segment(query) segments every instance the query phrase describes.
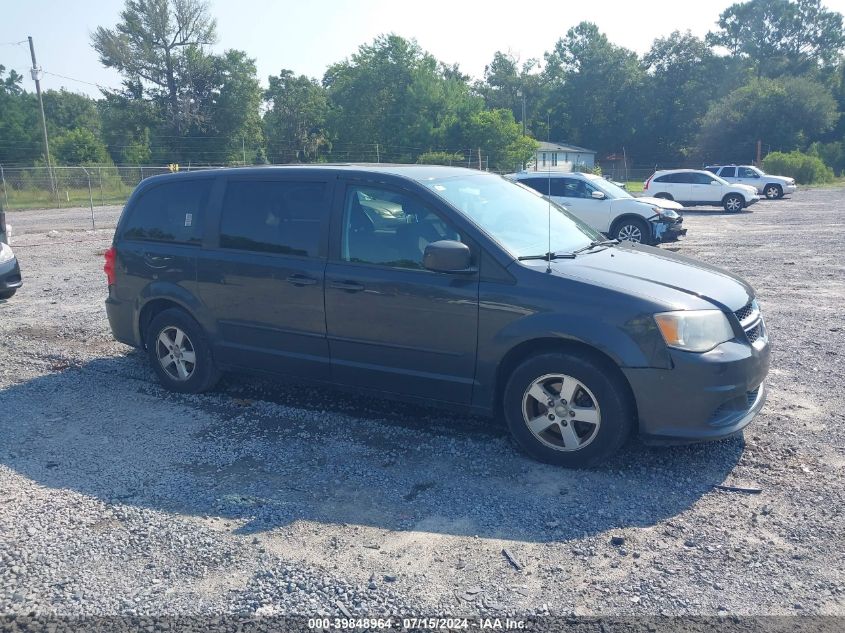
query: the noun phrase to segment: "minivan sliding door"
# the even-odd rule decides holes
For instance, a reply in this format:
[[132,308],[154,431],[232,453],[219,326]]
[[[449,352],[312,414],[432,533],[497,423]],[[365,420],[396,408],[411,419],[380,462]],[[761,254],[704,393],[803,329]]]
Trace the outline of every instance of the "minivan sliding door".
[[208,243],[198,254],[198,283],[200,296],[216,320],[217,335],[213,342],[215,357],[223,365],[290,374],[305,378],[327,378],[330,370],[326,335],[323,293],[326,246],[331,188],[328,181],[305,177],[264,178],[228,177],[218,222],[214,223]]

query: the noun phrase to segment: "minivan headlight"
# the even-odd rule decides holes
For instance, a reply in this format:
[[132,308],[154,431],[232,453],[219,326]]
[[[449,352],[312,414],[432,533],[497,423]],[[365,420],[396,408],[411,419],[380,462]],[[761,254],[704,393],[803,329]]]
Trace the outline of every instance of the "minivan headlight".
[[734,332],[725,314],[718,310],[691,310],[660,313],[653,315],[659,330],[668,346],[687,351],[696,352],[705,352],[728,340],[734,339]]
[[12,250],[9,246],[4,243],[0,242],[0,263],[5,263],[14,259],[14,254]]

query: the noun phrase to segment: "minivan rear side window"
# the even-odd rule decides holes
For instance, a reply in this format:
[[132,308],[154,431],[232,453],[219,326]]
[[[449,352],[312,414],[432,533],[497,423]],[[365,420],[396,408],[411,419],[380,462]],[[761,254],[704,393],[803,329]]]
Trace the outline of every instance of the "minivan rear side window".
[[328,214],[328,206],[325,196],[326,184],[322,182],[305,181],[229,180],[222,208],[220,227],[220,248],[313,257],[317,256],[322,233],[321,227]]
[[196,244],[201,242],[205,210],[213,180],[208,178],[194,180],[180,179],[156,185],[141,193],[130,211],[123,237],[132,240],[159,241]]

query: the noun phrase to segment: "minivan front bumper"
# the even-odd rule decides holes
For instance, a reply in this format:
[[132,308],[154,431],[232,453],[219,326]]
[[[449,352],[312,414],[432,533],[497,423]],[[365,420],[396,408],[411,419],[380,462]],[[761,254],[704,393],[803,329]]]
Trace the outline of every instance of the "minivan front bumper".
[[762,408],[767,397],[764,382],[769,368],[770,350],[767,340],[754,345],[738,341],[730,341],[702,354],[669,349],[673,369],[622,368],[632,388],[638,411],[640,437],[648,443],[681,443],[719,439],[735,434],[747,426]]

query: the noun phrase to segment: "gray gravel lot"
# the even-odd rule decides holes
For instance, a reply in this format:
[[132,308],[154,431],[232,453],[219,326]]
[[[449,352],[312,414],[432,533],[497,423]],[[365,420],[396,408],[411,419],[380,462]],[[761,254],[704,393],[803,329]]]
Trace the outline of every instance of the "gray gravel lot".
[[[742,438],[697,446],[654,449],[633,442],[612,463],[590,471],[567,471],[534,462],[517,452],[501,423],[327,391],[231,375],[209,396],[176,396],[159,388],[142,355],[112,340],[104,312],[105,283],[101,255],[112,237],[110,229],[91,230],[87,209],[9,213],[26,286],[0,308],[0,613],[107,614],[427,614],[702,614],[845,614],[845,489],[845,319],[845,189],[803,190],[790,199],[756,204],[751,212],[731,216],[717,210],[687,212],[688,238],[668,247],[739,272],[756,287],[775,348],[768,404]],[[713,490],[715,483],[762,488],[758,495]],[[112,226],[120,209],[97,209],[99,223]],[[518,571],[501,552],[505,547],[524,567]]]

